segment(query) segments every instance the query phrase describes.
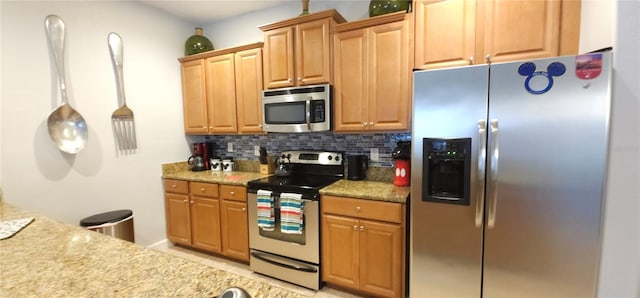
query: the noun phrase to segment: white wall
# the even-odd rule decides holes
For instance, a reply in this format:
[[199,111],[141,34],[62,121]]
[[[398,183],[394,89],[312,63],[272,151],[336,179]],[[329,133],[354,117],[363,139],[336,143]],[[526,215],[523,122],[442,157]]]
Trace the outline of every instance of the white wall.
[[610,0],[582,0],[581,7],[580,32],[579,53],[584,53],[607,47],[612,47],[615,43],[615,13],[616,1]]
[[[176,58],[183,56],[183,43],[192,32],[194,26],[157,9],[151,9],[134,2],[1,1],[1,87],[0,136],[2,188],[5,202],[76,226],[80,219],[93,214],[118,209],[132,209],[135,217],[136,243],[146,245],[165,239],[164,205],[160,176],[162,163],[185,160],[190,151],[183,133],[181,84],[179,63]],[[66,25],[66,61],[70,103],[88,122],[89,138],[86,148],[75,156],[63,153],[54,146],[47,133],[46,120],[49,114],[59,103],[57,77],[44,30],[44,18],[50,14],[60,15]],[[110,124],[111,113],[118,107],[115,80],[107,45],[107,34],[112,31],[120,34],[124,44],[124,78],[128,106],[134,111],[139,148],[134,155],[117,156]]]
[[[302,10],[300,2],[293,2],[231,18],[209,24],[204,29],[204,35],[210,39],[216,49],[226,48],[263,41],[263,33],[258,27],[262,25],[273,23],[298,16]],[[348,21],[353,21],[368,18],[369,0],[350,0],[346,1],[326,0],[312,0],[309,4],[310,13],[322,11],[330,9],[335,9]]]

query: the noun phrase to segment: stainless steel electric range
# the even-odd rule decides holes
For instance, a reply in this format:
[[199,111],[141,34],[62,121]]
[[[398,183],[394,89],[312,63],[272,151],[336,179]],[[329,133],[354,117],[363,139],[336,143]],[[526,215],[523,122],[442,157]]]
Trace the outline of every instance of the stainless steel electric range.
[[[282,164],[280,174],[248,182],[249,234],[251,251],[250,256],[250,267],[252,271],[270,276],[315,290],[320,289],[320,213],[319,190],[344,177],[343,153],[339,152],[315,151],[284,151],[278,158]],[[288,198],[298,196],[302,205],[294,205],[293,211],[299,211],[302,216],[302,223],[295,226],[292,233],[287,220],[291,216]],[[268,212],[270,206],[273,216],[270,222],[264,212]]]

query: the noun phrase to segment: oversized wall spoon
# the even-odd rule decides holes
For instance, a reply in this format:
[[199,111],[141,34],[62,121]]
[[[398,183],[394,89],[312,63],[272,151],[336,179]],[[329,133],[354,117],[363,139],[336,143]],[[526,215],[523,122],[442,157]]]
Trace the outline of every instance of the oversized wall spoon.
[[61,93],[61,105],[50,113],[47,123],[49,134],[52,140],[61,151],[71,154],[75,154],[81,151],[86,145],[88,134],[88,130],[85,119],[68,104],[65,76],[64,61],[64,51],[65,25],[61,18],[55,15],[48,15],[45,20],[45,26],[51,50],[55,59],[56,68],[58,75],[58,80]]

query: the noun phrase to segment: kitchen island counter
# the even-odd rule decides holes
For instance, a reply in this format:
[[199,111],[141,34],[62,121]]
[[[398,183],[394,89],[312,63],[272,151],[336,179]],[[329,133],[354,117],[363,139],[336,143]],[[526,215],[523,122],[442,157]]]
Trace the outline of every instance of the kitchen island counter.
[[391,183],[368,181],[353,181],[342,179],[320,190],[320,195],[328,195],[357,198],[400,203],[405,204],[410,191],[410,187],[397,187]]
[[306,297],[300,294],[269,284],[207,266],[78,227],[61,223],[43,216],[24,211],[0,201],[0,221],[32,217],[34,221],[12,237],[0,241],[0,297],[157,297],[212,297],[218,295],[225,289],[233,286],[244,288],[253,297]]

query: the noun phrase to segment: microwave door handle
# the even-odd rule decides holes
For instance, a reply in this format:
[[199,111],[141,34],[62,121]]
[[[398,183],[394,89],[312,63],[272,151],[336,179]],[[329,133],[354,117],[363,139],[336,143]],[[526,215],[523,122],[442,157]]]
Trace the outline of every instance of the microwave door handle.
[[306,101],[306,120],[307,128],[310,132],[311,130],[311,103],[312,97],[308,97],[308,98]]

